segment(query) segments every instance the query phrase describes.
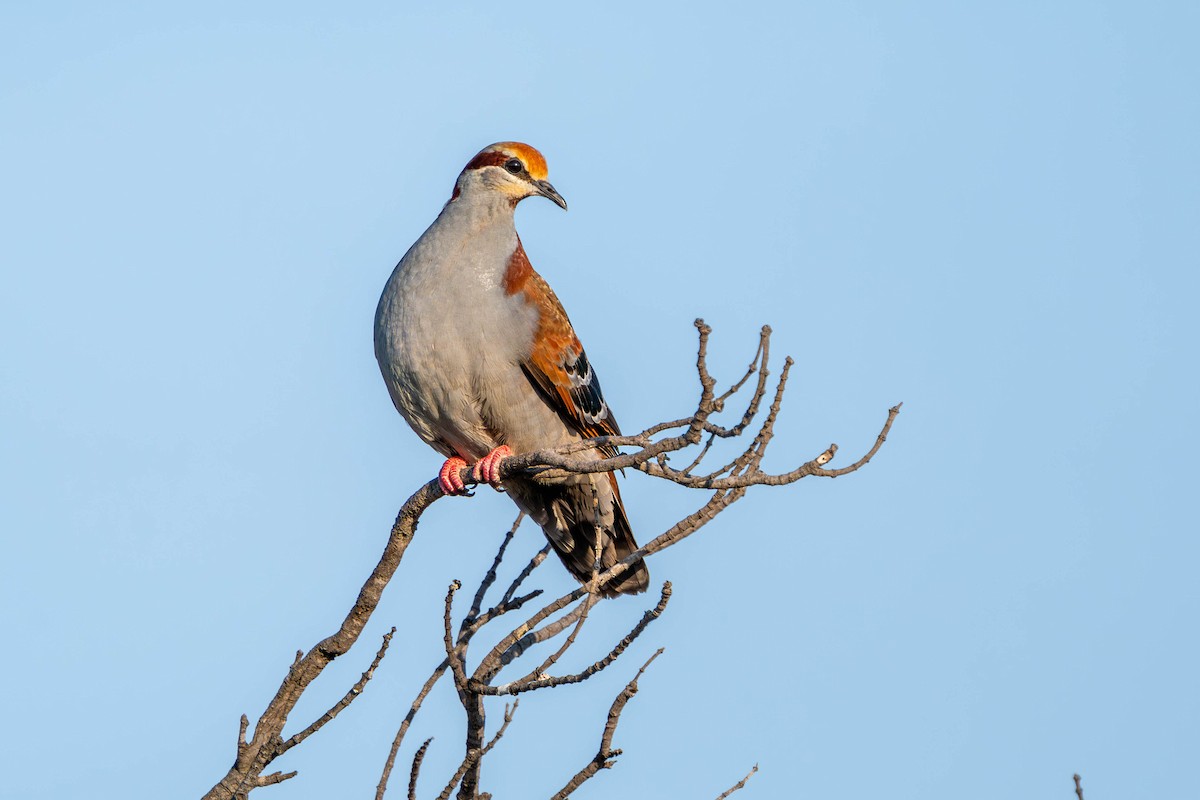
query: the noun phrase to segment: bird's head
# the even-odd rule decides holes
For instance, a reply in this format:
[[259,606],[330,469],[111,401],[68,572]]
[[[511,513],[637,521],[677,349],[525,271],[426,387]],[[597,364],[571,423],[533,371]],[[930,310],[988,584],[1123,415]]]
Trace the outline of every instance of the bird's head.
[[521,200],[529,196],[538,195],[548,198],[565,210],[568,204],[547,180],[548,171],[545,159],[539,151],[529,145],[517,142],[502,142],[490,145],[479,152],[464,168],[456,183],[453,200],[463,193],[487,192],[505,197],[513,207]]

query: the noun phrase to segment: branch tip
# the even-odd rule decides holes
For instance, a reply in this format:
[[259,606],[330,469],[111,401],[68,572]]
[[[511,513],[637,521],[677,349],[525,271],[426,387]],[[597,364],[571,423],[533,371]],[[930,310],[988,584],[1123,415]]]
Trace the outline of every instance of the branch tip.
[[752,768],[740,781],[717,797],[716,800],[723,800],[743,788],[751,777],[758,772],[759,767],[756,763]]
[[255,782],[256,786],[261,787],[278,784],[295,777],[298,773],[297,770],[285,773],[279,772],[275,772],[268,775],[258,777]]

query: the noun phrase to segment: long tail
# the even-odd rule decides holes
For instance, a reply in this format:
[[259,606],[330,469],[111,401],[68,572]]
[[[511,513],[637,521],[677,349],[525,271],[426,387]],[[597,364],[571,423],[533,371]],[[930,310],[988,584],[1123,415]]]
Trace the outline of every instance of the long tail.
[[[523,480],[506,482],[506,487],[516,503],[538,523],[563,563],[573,576],[582,583],[591,579],[599,540],[599,572],[607,569],[638,549],[621,500],[615,474],[583,474],[569,483],[547,485]],[[640,561],[604,588],[603,593],[610,597],[620,594],[637,594],[645,591],[649,584],[649,572],[644,562]]]

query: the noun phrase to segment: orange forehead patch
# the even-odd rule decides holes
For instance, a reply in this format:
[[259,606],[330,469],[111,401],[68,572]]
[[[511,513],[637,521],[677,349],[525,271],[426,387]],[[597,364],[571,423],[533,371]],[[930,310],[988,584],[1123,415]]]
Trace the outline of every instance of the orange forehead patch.
[[509,156],[514,156],[520,159],[525,165],[531,177],[537,180],[545,180],[548,174],[547,164],[545,158],[538,150],[531,146],[520,142],[501,142],[488,146],[484,151],[502,152]]

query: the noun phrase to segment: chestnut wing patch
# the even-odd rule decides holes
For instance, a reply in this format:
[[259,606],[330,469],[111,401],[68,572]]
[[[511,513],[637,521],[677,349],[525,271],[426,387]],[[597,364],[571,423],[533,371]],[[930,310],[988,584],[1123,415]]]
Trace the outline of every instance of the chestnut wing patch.
[[[548,403],[557,410],[567,423],[585,437],[620,435],[620,430],[603,396],[599,381],[559,301],[542,277],[533,271],[523,288],[531,301],[539,306],[540,316],[533,349],[529,357],[522,365],[523,370]],[[606,456],[616,454],[616,448],[602,448]]]

